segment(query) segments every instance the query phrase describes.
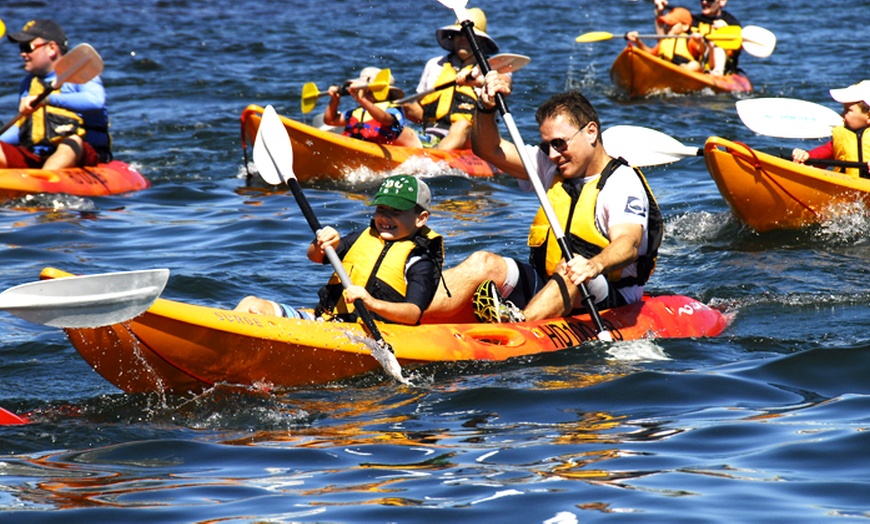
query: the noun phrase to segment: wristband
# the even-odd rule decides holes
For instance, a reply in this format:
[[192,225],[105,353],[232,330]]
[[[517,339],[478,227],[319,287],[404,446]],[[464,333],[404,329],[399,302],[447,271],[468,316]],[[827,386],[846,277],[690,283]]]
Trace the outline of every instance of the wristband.
[[475,103],[475,107],[477,112],[485,114],[494,114],[497,110],[497,106],[493,106],[492,108],[487,108],[483,106],[481,100],[478,98]]

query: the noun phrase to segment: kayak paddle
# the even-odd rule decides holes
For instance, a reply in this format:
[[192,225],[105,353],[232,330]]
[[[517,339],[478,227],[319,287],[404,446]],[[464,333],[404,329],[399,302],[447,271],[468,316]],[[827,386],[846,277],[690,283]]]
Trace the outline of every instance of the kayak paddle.
[[[293,156],[292,145],[286,130],[272,105],[268,105],[264,110],[254,144],[253,154],[254,162],[262,178],[268,183],[276,186],[283,184],[289,186],[310,228],[316,234],[323,228],[302,191],[293,169]],[[366,343],[374,357],[391,377],[404,384],[410,384],[402,375],[401,367],[390,345],[385,341],[372,316],[360,298],[354,302],[355,310],[368,332],[375,340],[371,343]],[[350,286],[351,282],[338,256],[332,247],[327,246],[325,250],[327,257],[345,289]]]
[[[375,77],[371,83],[364,86],[371,90],[376,100],[381,101],[386,100],[389,93],[391,72],[390,69],[382,69]],[[319,91],[315,83],[310,82],[303,85],[301,99],[301,107],[302,113],[307,114],[313,110],[319,97],[329,96],[329,92],[323,92]],[[343,95],[349,94],[348,85],[342,85],[339,92]]]
[[737,101],[735,105],[739,117],[745,126],[756,133],[762,135],[780,138],[788,138],[807,139],[831,137],[832,128],[843,125],[843,117],[835,111],[819,104],[801,100],[786,98],[754,98]]
[[[724,26],[703,36],[705,40],[716,43],[720,47],[727,50],[743,49],[751,55],[763,58],[771,55],[775,47],[777,37],[767,29],[757,26]],[[595,31],[582,34],[574,39],[577,43],[589,43],[608,40],[615,38],[614,34],[603,31]],[[646,34],[637,36],[642,39],[690,38],[691,34],[670,35]]]
[[[17,425],[26,424],[30,421],[1,407],[0,408],[0,425]],[[2,24],[1,20],[0,24]]]
[[703,156],[702,150],[684,145],[671,136],[650,128],[628,125],[617,125],[602,131],[602,140],[607,153],[613,157],[622,157],[631,165],[636,167],[653,166],[672,163],[691,156]]
[[[533,167],[533,164],[512,115],[509,111],[504,97],[499,92],[496,96],[497,106],[525,168],[529,179],[532,184],[536,194],[565,260],[569,260],[574,257],[572,252],[553,208],[547,197],[545,189]],[[482,51],[473,28],[474,24],[466,10],[467,0],[437,0],[443,5],[453,10],[471,47],[482,74],[486,75],[491,69],[486,57]],[[605,327],[591,294],[584,282],[579,287],[583,296],[585,306],[595,325],[599,340],[612,341],[613,337]]]
[[30,322],[59,328],[91,328],[109,325],[130,320],[147,310],[160,294],[168,281],[169,269],[148,270],[97,274],[31,282],[10,288],[0,293],[0,309]]
[[[89,82],[103,71],[103,62],[100,56],[93,47],[88,44],[80,44],[60,58],[54,65],[55,78],[49,87],[44,90],[36,99],[31,102],[31,107],[35,109],[41,105],[52,92],[60,88],[64,83],[81,84]],[[25,116],[21,111],[0,129],[0,134],[4,133]]]
[[[530,63],[531,59],[529,56],[507,53],[495,55],[490,58],[490,67],[500,73],[505,74],[520,70]],[[431,89],[402,98],[394,101],[393,105],[401,105],[407,103],[416,101],[438,91],[452,87],[456,85],[456,80],[437,85]]]
[[[660,165],[676,162],[687,157],[704,156],[703,149],[684,145],[676,139],[666,134],[653,129],[638,126],[618,125],[607,129],[602,134],[602,139],[609,156],[622,156],[630,165],[639,167]],[[823,167],[868,168],[867,163],[826,159],[811,159],[806,160],[805,165]]]

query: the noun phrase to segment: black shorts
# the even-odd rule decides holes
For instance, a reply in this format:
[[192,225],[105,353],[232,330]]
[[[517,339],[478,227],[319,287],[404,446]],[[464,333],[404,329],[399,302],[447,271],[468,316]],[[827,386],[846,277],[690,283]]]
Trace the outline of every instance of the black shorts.
[[[525,308],[532,297],[539,292],[543,288],[547,281],[543,279],[530,264],[513,259],[519,269],[519,277],[515,289],[505,298],[509,300],[521,309]],[[627,304],[626,300],[612,284],[608,282],[608,295],[606,299],[596,304],[599,309],[607,309],[622,306]],[[585,308],[578,308],[571,312],[575,314],[585,311]]]

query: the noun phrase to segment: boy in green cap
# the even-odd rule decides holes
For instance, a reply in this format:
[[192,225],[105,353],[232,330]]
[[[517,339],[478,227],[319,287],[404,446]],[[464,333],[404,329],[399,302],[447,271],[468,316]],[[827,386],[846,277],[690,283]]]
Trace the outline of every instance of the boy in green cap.
[[[308,258],[317,263],[328,263],[324,248],[331,246],[339,257],[353,285],[344,290],[338,276],[334,274],[330,280],[319,292],[320,302],[315,311],[316,316],[330,319],[353,320],[353,302],[360,298],[368,310],[379,320],[410,325],[418,324],[423,312],[430,304],[436,292],[443,262],[443,238],[426,226],[431,210],[431,194],[427,183],[410,175],[396,175],[385,179],[371,204],[375,207],[373,218],[368,228],[357,231],[343,237],[332,227],[323,227],[308,248]],[[314,318],[305,312],[268,300],[250,296],[240,302],[236,310],[250,313],[301,318]]]

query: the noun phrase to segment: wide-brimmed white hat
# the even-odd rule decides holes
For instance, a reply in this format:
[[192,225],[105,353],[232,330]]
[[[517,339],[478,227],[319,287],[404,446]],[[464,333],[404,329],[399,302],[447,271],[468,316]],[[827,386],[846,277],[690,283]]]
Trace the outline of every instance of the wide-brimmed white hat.
[[[482,51],[488,56],[497,53],[499,49],[495,41],[485,32],[487,24],[485,13],[480,8],[471,8],[467,10],[470,19],[474,25],[474,32],[478,39]],[[453,37],[461,33],[462,28],[458,21],[455,25],[445,26],[436,30],[436,38],[440,46],[446,50],[451,52],[455,52],[455,45],[453,41]]]
[[[366,67],[362,69],[358,78],[347,80],[347,83],[361,84],[366,85],[371,84],[375,78],[382,70],[375,67]],[[401,98],[405,96],[404,90],[394,86],[395,80],[392,74],[390,74],[389,79],[390,89],[388,99],[394,99]]]
[[846,104],[858,102],[862,101],[870,106],[870,80],[865,80],[842,89],[830,89],[830,94],[835,101]]

